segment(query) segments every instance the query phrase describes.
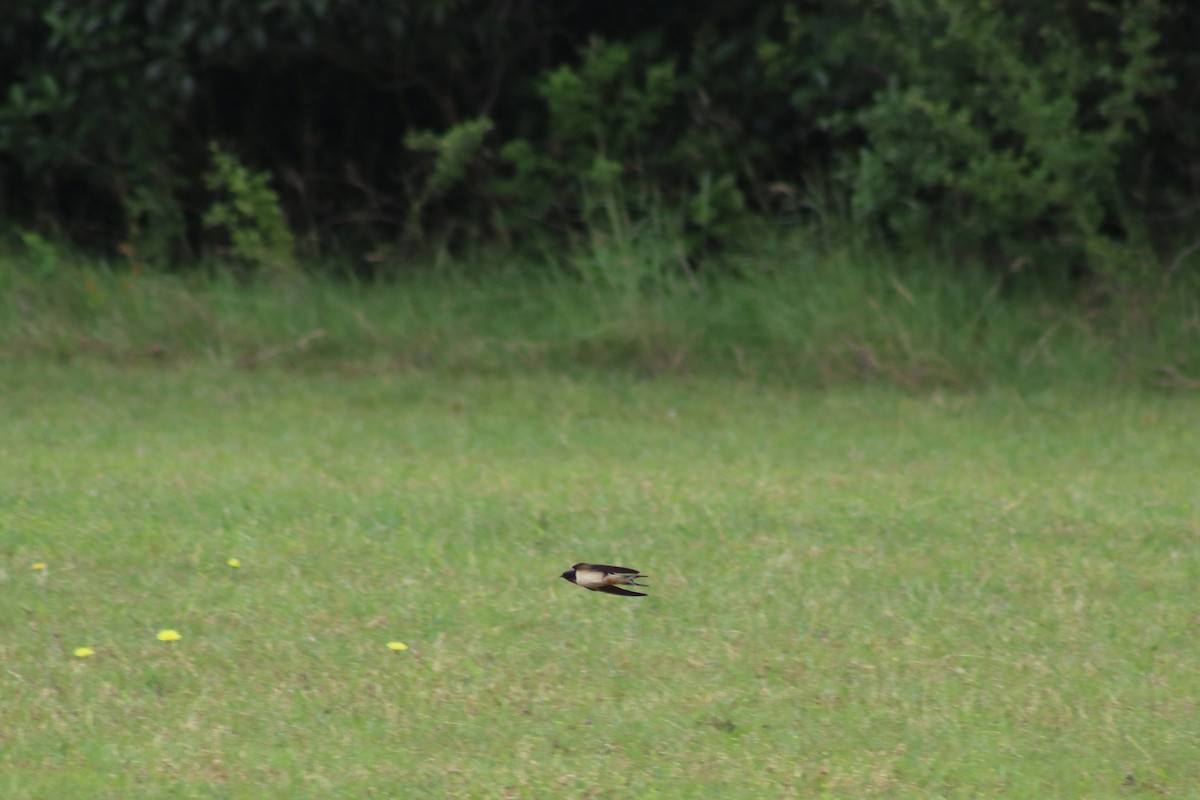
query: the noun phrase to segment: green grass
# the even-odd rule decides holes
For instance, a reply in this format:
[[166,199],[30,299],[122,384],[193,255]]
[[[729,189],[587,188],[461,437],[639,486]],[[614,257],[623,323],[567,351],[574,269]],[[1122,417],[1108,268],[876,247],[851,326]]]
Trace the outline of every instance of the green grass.
[[[931,393],[915,396],[874,388],[811,392],[715,378],[430,375],[415,371],[236,371],[200,364],[160,370],[91,362],[56,368],[23,361],[0,366],[5,395],[0,431],[0,794],[7,798],[631,797],[1186,797],[1200,787],[1200,493],[1200,435],[1194,398],[1123,391]],[[585,592],[555,577],[577,559],[625,563],[653,575],[649,597],[631,600]],[[154,639],[166,627],[183,633],[175,644]]]
[[635,375],[735,375],[761,383],[797,386],[891,385],[913,391],[974,389],[998,383],[1033,388],[1063,384],[1200,387],[1200,282],[1185,274],[1168,283],[1147,276],[1135,281],[1112,277],[1054,291],[1002,271],[793,239],[766,238],[690,276],[660,254],[630,246],[573,257],[574,273],[504,257],[466,267],[417,267],[388,281],[368,283],[331,279],[325,271],[284,281],[238,281],[226,273],[173,275],[77,259],[68,266],[55,250],[0,254],[0,358],[60,362],[99,360],[125,365],[202,363],[242,367],[327,367],[378,373],[397,369],[470,373],[619,371]]

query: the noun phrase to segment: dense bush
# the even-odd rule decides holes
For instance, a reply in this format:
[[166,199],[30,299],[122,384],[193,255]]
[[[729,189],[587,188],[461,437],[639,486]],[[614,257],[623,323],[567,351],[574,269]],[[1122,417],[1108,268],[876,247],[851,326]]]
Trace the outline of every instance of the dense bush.
[[386,0],[222,0],[185,4],[154,0],[88,0],[23,5],[2,32],[11,48],[0,63],[0,151],[7,153],[1,173],[10,220],[64,224],[76,237],[106,245],[133,235],[163,251],[180,251],[203,239],[202,217],[209,201],[202,182],[214,140],[252,168],[271,172],[296,228],[325,237],[348,227],[369,226],[374,237],[391,226],[402,231],[408,218],[406,188],[418,166],[402,147],[405,133],[420,128],[444,128],[507,105],[523,74],[539,74],[553,18],[548,6],[525,0],[502,3],[437,0],[401,4]]
[[876,54],[890,61],[889,79],[868,104],[838,121],[863,130],[868,144],[850,159],[848,181],[858,217],[883,220],[895,234],[918,238],[946,226],[955,243],[1037,260],[1039,255],[1082,257],[1104,229],[1132,238],[1144,233],[1128,192],[1130,175],[1123,171],[1147,126],[1142,101],[1168,88],[1156,31],[1165,11],[1155,0],[1133,4],[1122,12],[1088,3],[1031,4],[1011,9],[996,3],[964,4],[948,0],[892,3],[877,28]]
[[[1155,0],[957,3],[950,0],[724,3],[708,0],[665,12],[636,5],[467,0],[213,0],[185,5],[153,0],[17,3],[0,29],[0,212],[7,224],[159,260],[230,245],[230,226],[205,224],[231,208],[228,188],[211,181],[214,143],[250,176],[269,175],[253,192],[275,191],[298,242],[313,248],[393,244],[411,248],[582,235],[626,239],[648,233],[677,241],[681,262],[708,246],[734,240],[748,214],[800,219],[845,205],[859,225],[901,242],[930,242],[1060,274],[1124,245],[1178,247],[1200,190],[1200,114],[1195,110],[1200,64],[1191,54],[1200,11]],[[278,227],[275,221],[239,219],[241,232]]]

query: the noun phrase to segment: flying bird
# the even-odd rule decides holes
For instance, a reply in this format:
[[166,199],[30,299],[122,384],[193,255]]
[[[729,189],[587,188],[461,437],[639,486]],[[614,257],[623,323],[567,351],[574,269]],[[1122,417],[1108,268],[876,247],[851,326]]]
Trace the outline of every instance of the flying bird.
[[560,577],[579,586],[594,591],[626,596],[647,596],[643,593],[619,588],[620,585],[646,586],[636,582],[638,578],[649,577],[638,570],[617,566],[599,564],[577,563],[569,570],[562,573]]

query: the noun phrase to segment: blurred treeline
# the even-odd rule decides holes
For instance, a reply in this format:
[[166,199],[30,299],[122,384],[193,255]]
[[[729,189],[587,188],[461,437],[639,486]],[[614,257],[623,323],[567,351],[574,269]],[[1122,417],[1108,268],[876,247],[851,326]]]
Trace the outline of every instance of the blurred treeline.
[[868,231],[883,242],[985,259],[999,269],[1057,276],[1150,263],[1169,274],[1194,251],[1200,215],[1200,5],[1181,0],[872,0],[655,3],[569,0],[65,0],[10,3],[0,16],[0,220],[6,228],[68,239],[86,250],[179,265],[222,251],[259,261],[303,255],[446,252],[482,247],[536,248],[548,253],[565,241],[598,235],[669,237],[684,262],[741,243],[765,225]]

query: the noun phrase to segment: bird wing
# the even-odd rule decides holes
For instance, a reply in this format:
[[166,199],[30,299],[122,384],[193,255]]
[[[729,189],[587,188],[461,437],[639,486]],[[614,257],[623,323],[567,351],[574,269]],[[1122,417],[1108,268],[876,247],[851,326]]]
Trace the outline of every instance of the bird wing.
[[615,586],[608,585],[596,588],[595,591],[618,595],[629,596],[648,596],[644,593],[626,590]]
[[640,570],[611,565],[582,563],[574,565],[573,569],[580,570],[580,569],[587,570],[600,571],[609,574],[640,574]]

